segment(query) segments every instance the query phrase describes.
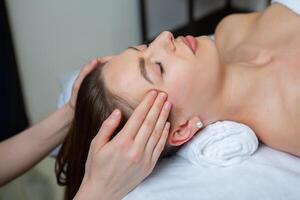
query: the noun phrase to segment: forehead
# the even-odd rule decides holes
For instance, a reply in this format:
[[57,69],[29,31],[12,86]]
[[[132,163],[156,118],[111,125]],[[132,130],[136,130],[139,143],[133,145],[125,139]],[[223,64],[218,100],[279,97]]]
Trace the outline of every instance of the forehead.
[[139,57],[138,52],[131,50],[127,50],[122,53],[118,55],[111,58],[103,67],[103,74],[102,72],[104,82],[108,90],[112,93],[122,98],[127,101],[133,106],[140,102],[146,92],[149,85],[141,76],[139,70]]

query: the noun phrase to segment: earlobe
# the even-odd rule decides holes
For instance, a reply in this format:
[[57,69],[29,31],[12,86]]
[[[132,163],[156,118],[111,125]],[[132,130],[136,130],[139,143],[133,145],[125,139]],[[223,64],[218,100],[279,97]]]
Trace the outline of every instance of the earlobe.
[[174,146],[178,146],[182,145],[187,142],[202,128],[202,124],[200,118],[195,116],[181,124],[177,127],[175,127],[174,131],[171,132],[169,136],[168,141],[169,144]]

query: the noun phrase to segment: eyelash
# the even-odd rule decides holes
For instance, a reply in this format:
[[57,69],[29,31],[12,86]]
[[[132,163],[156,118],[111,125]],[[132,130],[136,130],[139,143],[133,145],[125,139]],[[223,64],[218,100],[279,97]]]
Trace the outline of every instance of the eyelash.
[[[165,71],[161,62],[155,62],[155,64],[156,64],[160,67],[160,71],[162,75],[163,73],[164,75]],[[149,43],[147,43],[145,44],[147,48],[149,47]]]
[[155,62],[155,64],[157,64],[160,68],[161,74],[164,74],[165,72],[163,66],[161,62]]

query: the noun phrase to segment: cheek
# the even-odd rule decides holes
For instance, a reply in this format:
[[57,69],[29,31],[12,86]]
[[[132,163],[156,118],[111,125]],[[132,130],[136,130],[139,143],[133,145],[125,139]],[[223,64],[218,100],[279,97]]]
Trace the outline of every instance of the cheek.
[[165,91],[168,93],[168,98],[174,106],[183,108],[182,107],[190,102],[187,101],[190,99],[192,99],[193,87],[193,78],[190,74],[181,72],[173,75],[172,79],[169,80],[169,82],[167,82]]

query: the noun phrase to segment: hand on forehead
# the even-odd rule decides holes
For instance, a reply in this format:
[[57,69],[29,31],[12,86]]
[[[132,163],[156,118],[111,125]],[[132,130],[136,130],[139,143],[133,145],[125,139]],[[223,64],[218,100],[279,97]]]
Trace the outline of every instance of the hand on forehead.
[[156,89],[156,87],[145,80],[141,74],[139,66],[138,57],[135,53],[136,52],[128,51],[122,53],[119,55],[110,58],[104,67],[102,73],[104,81],[108,90],[113,94],[117,96],[127,102],[132,107],[136,107],[142,100],[149,90]]

